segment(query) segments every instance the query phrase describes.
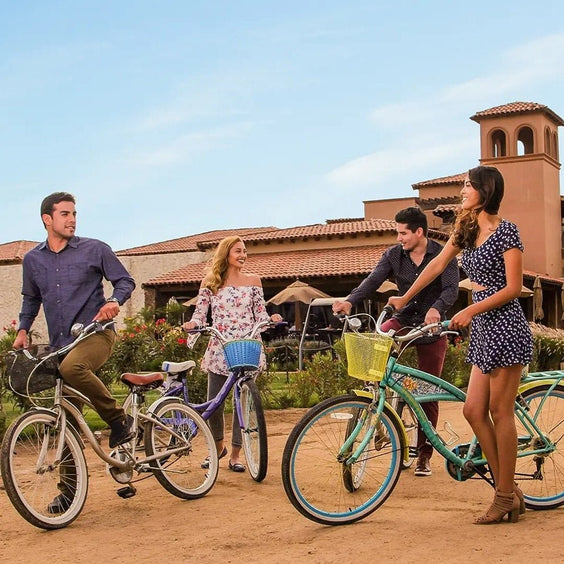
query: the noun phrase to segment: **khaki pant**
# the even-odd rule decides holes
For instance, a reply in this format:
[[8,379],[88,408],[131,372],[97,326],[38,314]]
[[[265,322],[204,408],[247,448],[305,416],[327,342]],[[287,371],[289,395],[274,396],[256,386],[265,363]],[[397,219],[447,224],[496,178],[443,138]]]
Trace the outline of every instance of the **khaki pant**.
[[60,366],[59,370],[65,382],[89,398],[97,412],[104,421],[109,424],[114,421],[124,419],[124,410],[117,406],[116,400],[95,373],[107,360],[111,355],[117,334],[112,330],[105,331],[94,334],[85,339],[67,354]]

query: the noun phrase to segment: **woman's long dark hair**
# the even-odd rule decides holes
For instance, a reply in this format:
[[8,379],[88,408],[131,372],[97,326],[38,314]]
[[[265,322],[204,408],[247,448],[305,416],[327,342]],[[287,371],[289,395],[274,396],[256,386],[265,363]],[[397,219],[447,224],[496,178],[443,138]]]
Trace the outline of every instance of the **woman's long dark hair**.
[[498,213],[499,209],[504,193],[504,181],[503,177],[497,168],[489,166],[478,166],[468,171],[468,177],[473,187],[480,193],[481,206],[472,210],[461,210],[458,215],[454,226],[453,235],[453,242],[459,248],[474,248],[479,232],[479,227],[477,219],[478,215],[481,211],[494,215]]

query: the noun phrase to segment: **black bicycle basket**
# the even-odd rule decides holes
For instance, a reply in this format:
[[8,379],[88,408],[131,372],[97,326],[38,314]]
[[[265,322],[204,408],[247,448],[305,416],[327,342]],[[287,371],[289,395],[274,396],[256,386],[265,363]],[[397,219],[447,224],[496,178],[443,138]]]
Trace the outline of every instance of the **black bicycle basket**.
[[46,358],[46,353],[42,354],[33,355],[26,349],[19,349],[21,350],[9,351],[6,355],[5,360],[9,386],[17,394],[24,396],[32,395],[55,386],[59,363],[56,356]]

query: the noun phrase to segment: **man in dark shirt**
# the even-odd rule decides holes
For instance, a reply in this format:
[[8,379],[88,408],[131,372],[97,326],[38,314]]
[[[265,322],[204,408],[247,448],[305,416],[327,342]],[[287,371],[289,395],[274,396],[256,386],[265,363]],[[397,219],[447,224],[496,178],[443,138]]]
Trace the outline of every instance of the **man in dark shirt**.
[[[342,301],[336,302],[333,306],[333,312],[349,314],[353,306],[372,295],[388,277],[394,277],[400,295],[405,293],[425,267],[441,251],[442,246],[436,242],[427,238],[427,220],[425,215],[419,208],[411,207],[398,212],[395,217],[398,244],[386,250],[381,259],[369,276]],[[405,326],[434,323],[445,319],[445,312],[457,301],[459,274],[457,263],[454,258],[444,272],[382,326],[385,331],[392,329],[397,330]],[[441,375],[447,346],[446,337],[419,339],[416,345],[419,369],[437,376]],[[414,475],[421,476],[431,475],[430,459],[434,450],[419,427],[417,444],[418,456]],[[421,405],[432,425],[436,428],[439,410],[438,402],[425,402]]]
[[[60,348],[73,340],[70,330],[74,323],[88,324],[94,321],[110,321],[118,315],[120,306],[130,297],[136,284],[108,245],[98,240],[75,236],[76,220],[75,199],[70,193],[58,192],[45,197],[41,205],[41,217],[47,232],[47,240],[25,254],[23,261],[22,305],[19,328],[14,344],[14,349],[28,346],[28,333],[42,304],[47,322],[50,345],[55,348]],[[115,329],[106,329],[90,336],[69,352],[61,362],[59,370],[65,382],[87,396],[101,417],[111,427],[110,448],[131,440],[130,421],[126,420],[124,412],[95,373],[107,360],[112,352],[116,337]],[[60,494],[49,506],[49,511],[55,513],[66,510],[72,499],[72,492],[64,492],[64,482]],[[102,279],[110,281],[113,287],[112,295],[105,299]]]

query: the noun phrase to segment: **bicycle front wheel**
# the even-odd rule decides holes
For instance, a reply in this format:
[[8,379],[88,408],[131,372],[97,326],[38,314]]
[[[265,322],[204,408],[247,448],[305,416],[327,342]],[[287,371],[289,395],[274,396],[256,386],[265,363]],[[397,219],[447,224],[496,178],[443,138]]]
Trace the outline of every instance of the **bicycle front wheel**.
[[[550,386],[542,384],[521,393],[529,408],[529,414],[545,437],[539,436],[533,432],[522,422],[517,417],[518,453],[515,477],[524,495],[526,506],[531,509],[550,509],[564,505],[564,385],[558,385],[547,394]],[[541,450],[545,445],[544,437],[552,446],[544,452],[529,455],[527,451]]]
[[[22,517],[34,526],[45,529],[59,529],[68,525],[78,517],[85,503],[88,487],[88,472],[81,442],[74,430],[68,427],[63,437],[58,429],[56,416],[53,412],[45,410],[33,410],[16,419],[7,431],[2,443],[1,456],[1,473],[6,492],[11,502]],[[60,500],[58,507],[62,511],[54,512],[54,506],[49,507],[56,497]],[[61,457],[58,461],[57,452],[60,446]]]
[[[371,514],[388,498],[396,484],[401,470],[402,458],[402,443],[400,425],[386,406],[367,446],[354,463],[346,463],[376,417],[370,408],[371,403],[368,398],[347,395],[328,399],[309,410],[291,432],[284,449],[282,463],[282,478],[285,491],[290,501],[301,514],[314,521],[323,524],[335,525],[355,522]],[[342,447],[356,426],[352,422],[361,422],[361,429],[348,451],[339,456]]]
[[243,419],[242,424],[242,435],[243,447],[250,475],[255,481],[259,482],[263,480],[267,473],[268,459],[266,423],[259,390],[257,385],[253,380],[249,379],[244,381],[241,386],[240,399],[242,415]]
[[[218,474],[218,458],[214,440],[208,425],[194,409],[172,398],[158,404],[154,410],[148,409],[154,420],[145,424],[145,451],[148,456],[159,456],[151,464],[155,478],[169,493],[184,499],[195,499],[206,495],[214,485]],[[209,459],[209,464],[202,464]]]

